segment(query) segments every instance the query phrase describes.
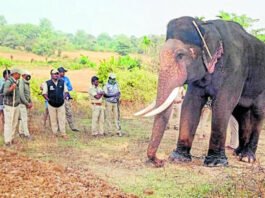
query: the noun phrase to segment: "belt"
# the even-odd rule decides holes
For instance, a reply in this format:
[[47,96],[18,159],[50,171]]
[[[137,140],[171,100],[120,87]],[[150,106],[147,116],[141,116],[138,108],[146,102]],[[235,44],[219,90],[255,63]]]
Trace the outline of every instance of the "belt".
[[101,105],[103,104],[101,103],[92,103],[92,105],[102,106]]

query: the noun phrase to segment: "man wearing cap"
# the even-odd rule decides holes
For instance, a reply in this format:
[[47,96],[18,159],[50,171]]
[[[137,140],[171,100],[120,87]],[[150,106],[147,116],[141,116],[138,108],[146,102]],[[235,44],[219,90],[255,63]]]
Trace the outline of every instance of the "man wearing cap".
[[31,139],[31,138],[28,127],[28,109],[32,108],[32,103],[30,91],[30,82],[31,76],[29,72],[27,71],[22,71],[22,77],[19,82],[19,91],[20,99],[21,103],[19,104],[20,114],[19,131],[20,137],[23,137],[27,139]]
[[92,106],[92,135],[95,136],[99,136],[104,135],[104,109],[102,105],[103,92],[102,88],[99,87],[98,77],[97,76],[93,76],[91,79],[92,86],[89,90],[89,93]]
[[[75,126],[71,105],[71,99],[72,99],[69,93],[68,94],[65,99],[65,103],[66,117],[67,120],[70,128],[71,128],[72,131],[79,131]],[[60,76],[59,76],[65,83],[69,92],[73,90],[72,85],[69,78],[66,75],[65,77],[65,72],[67,72],[67,70],[65,68],[61,67],[59,67],[58,70]]]
[[67,137],[65,129],[65,105],[64,107],[65,96],[68,92],[67,88],[64,81],[63,80],[59,78],[59,73],[57,70],[53,69],[50,71],[51,79],[47,81],[43,85],[43,96],[48,102],[48,110],[49,112],[52,131],[54,135],[64,137],[62,138],[67,139]]
[[[109,134],[112,134],[115,129],[117,135],[122,136],[121,128],[120,123],[120,118],[119,103],[120,93],[119,86],[116,80],[116,75],[113,73],[112,72],[109,76],[107,84],[104,87],[104,96],[106,99],[106,119],[107,129]],[[114,125],[115,123],[115,127]]]
[[19,94],[19,80],[21,75],[21,71],[18,69],[15,69],[11,70],[11,75],[6,82],[5,82],[3,91],[4,99],[4,107],[5,105],[4,112],[4,142],[6,146],[10,146],[12,144],[13,140],[16,130],[18,124],[19,114],[20,95]]

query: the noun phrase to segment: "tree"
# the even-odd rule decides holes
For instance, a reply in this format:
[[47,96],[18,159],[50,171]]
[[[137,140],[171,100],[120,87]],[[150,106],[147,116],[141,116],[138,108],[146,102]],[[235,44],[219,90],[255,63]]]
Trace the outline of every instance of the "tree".
[[7,22],[4,16],[0,15],[0,26],[3,26],[7,24]]
[[113,44],[114,51],[118,53],[123,56],[127,55],[130,51],[131,53],[131,46],[130,39],[125,35],[118,35],[114,37],[113,42],[114,46]]

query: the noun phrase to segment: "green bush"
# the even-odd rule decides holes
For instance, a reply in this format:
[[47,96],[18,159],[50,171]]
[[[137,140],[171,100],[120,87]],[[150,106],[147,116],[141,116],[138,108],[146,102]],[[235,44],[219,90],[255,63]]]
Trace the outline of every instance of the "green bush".
[[33,79],[35,78],[31,79],[30,83],[31,93],[31,97],[36,100],[40,101],[44,101],[44,99],[42,95],[42,92],[40,88],[41,84],[45,81],[40,79]]
[[79,60],[79,64],[84,65],[85,65],[89,68],[95,68],[96,67],[96,63],[93,62],[89,60],[90,59],[86,56],[82,55],[81,56]]
[[8,67],[6,68],[10,68],[12,64],[12,61],[4,58],[0,58],[0,67],[4,68]]
[[100,63],[97,75],[101,84],[105,84],[107,81],[109,73],[114,72],[117,76],[117,80],[120,86],[121,91],[122,95],[122,100],[130,101],[135,102],[145,102],[143,103],[149,102],[155,98],[156,93],[157,79],[157,75],[154,74],[148,71],[143,70],[138,67],[138,63],[136,61],[133,66],[130,70],[129,67],[122,67],[121,63],[124,63],[123,66],[130,61],[134,59],[130,58],[120,59],[116,60],[113,56],[109,60],[105,60]]

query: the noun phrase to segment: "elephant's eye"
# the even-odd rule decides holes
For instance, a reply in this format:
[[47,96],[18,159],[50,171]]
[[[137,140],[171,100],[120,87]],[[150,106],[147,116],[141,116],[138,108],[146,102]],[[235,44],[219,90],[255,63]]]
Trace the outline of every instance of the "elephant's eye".
[[181,60],[184,56],[184,54],[182,53],[178,53],[176,56],[177,61],[178,60]]

